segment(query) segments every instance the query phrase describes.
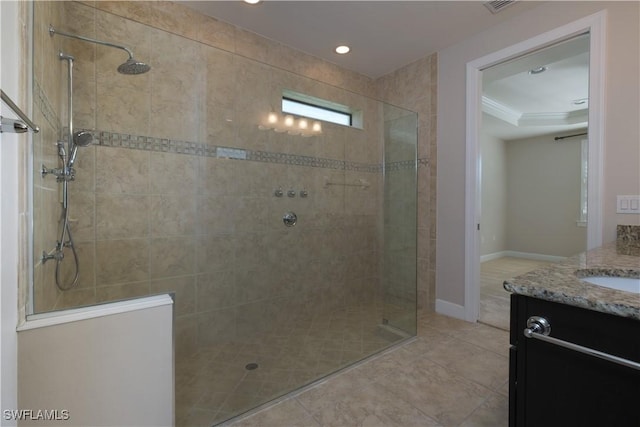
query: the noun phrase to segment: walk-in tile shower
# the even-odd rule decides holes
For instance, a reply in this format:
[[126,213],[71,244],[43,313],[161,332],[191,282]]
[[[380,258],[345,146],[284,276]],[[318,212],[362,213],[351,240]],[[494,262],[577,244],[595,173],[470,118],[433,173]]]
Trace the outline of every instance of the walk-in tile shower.
[[[33,265],[32,312],[39,313],[167,292],[175,293],[176,423],[183,426],[200,415],[218,423],[298,388],[416,334],[416,228],[417,114],[376,100],[360,80],[351,87],[328,76],[311,78],[307,56],[290,55],[287,68],[270,65],[260,55],[284,55],[266,47],[254,58],[237,54],[231,36],[197,21],[192,36],[179,35],[143,17],[144,2],[34,2],[33,113],[43,131],[33,137]],[[339,108],[354,117],[350,126],[318,121],[318,127],[301,128],[301,116],[293,116],[289,127],[281,110],[283,95],[293,93]],[[125,46],[152,68],[144,74],[124,75],[115,71],[127,56],[111,45]],[[59,147],[75,148],[73,179],[42,172],[67,167]],[[74,58],[72,117],[67,100],[68,62],[60,59],[61,52]],[[73,246],[59,236],[66,223],[73,237]],[[49,31],[50,27],[83,38],[61,37]],[[58,144],[77,134],[77,144]],[[77,253],[77,281],[76,274],[73,251]],[[65,200],[67,215],[60,215]],[[57,281],[74,286],[55,286]]]

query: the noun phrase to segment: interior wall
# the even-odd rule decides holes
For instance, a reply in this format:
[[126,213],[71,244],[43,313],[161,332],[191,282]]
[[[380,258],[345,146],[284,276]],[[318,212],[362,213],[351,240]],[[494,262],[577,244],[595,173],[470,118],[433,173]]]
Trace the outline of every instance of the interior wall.
[[481,131],[480,137],[481,165],[481,211],[482,215],[480,235],[480,255],[483,256],[500,253],[509,249],[507,242],[507,212],[509,206],[513,206],[507,196],[507,186],[510,181],[507,170],[506,142]]
[[628,89],[637,87],[640,68],[637,41],[640,36],[638,2],[545,2],[473,37],[441,51],[438,55],[438,213],[437,272],[437,298],[460,306],[464,306],[465,258],[465,179],[466,63],[582,18],[602,10],[607,10],[605,57],[605,94],[604,147],[603,242],[615,241],[617,224],[639,223],[640,215],[616,215],[615,210],[616,194],[640,194],[640,156],[631,153],[638,153],[637,142],[640,138],[637,119],[640,114],[638,91]]
[[581,138],[571,138],[555,142],[554,136],[567,134],[560,133],[556,135],[551,135],[508,141],[506,145],[507,183],[507,211],[506,224],[508,249],[517,252],[565,257],[571,256],[586,250],[586,227],[577,225],[580,215],[581,171]]
[[[33,418],[28,417],[20,422],[20,426],[35,426],[45,424],[51,426],[170,426],[174,425],[173,308],[170,297],[166,295],[155,299],[164,299],[163,305],[116,314],[20,331],[18,375],[20,379],[19,397],[20,409],[33,410]],[[37,410],[55,411],[52,419],[37,419]],[[102,306],[101,310],[108,310],[108,306]]]

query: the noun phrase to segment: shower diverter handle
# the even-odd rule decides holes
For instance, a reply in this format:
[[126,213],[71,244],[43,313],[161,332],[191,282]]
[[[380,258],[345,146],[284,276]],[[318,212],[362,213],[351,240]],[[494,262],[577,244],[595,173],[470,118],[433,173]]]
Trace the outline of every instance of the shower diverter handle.
[[284,225],[288,227],[292,227],[296,225],[297,221],[297,215],[293,212],[286,212],[283,216],[283,221]]

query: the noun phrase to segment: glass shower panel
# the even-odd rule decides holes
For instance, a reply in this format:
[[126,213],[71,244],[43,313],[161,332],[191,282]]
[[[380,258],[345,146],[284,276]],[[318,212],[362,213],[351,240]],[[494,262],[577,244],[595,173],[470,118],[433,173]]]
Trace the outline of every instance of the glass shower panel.
[[[55,261],[41,262],[41,253],[55,244],[60,212],[60,187],[54,177],[34,173],[34,312],[59,310],[166,292],[175,292],[176,325],[176,424],[185,426],[192,415],[206,411],[217,424],[349,365],[415,334],[415,207],[416,117],[415,113],[194,40],[124,17],[127,7],[110,14],[95,4],[75,2],[34,2],[34,111],[47,126],[34,142],[34,170],[57,165],[56,141],[64,134],[64,65],[57,56],[60,49],[75,57],[74,118],[76,129],[93,132],[93,144],[78,149],[74,180],[68,184],[70,220],[80,265],[79,282],[72,290],[58,291],[54,283]],[[356,128],[322,121],[320,133],[300,131],[300,116],[289,127],[281,110],[282,95],[288,90],[349,107],[358,117]],[[49,23],[66,32],[128,46],[152,68],[148,73],[134,76],[117,74],[116,68],[124,59],[119,51],[73,39],[51,38],[47,32]]]
[[417,180],[417,114],[386,104],[383,109],[384,141],[383,251],[382,284],[384,307],[383,323],[396,333],[415,335],[417,330]]

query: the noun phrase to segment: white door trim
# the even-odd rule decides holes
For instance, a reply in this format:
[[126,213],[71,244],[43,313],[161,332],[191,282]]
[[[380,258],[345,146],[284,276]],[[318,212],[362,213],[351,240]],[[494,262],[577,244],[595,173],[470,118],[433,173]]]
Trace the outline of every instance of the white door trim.
[[480,221],[480,198],[479,135],[481,120],[482,70],[505,61],[512,59],[586,32],[590,32],[589,114],[589,157],[587,245],[588,249],[600,246],[602,242],[602,207],[601,198],[603,186],[602,179],[603,174],[604,130],[605,25],[606,11],[599,12],[467,63],[466,100],[466,170],[465,193],[465,320],[472,322],[477,322],[479,311],[479,297],[480,251],[478,225]]

